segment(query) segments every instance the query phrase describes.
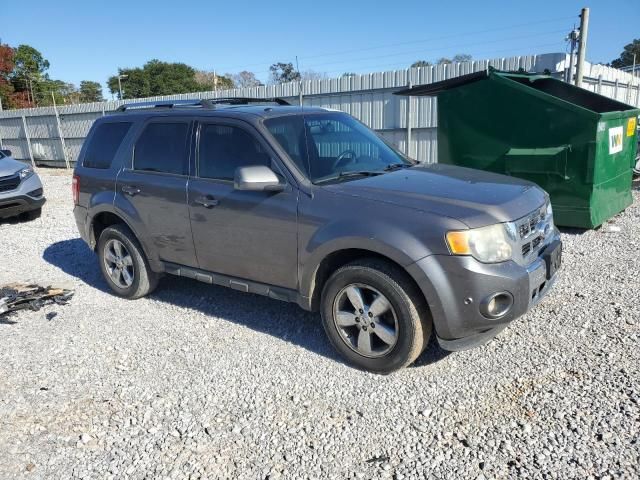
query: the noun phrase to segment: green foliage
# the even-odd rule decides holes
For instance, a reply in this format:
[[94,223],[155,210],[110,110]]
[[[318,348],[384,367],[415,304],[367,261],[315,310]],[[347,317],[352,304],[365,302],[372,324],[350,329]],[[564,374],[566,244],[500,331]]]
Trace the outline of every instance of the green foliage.
[[411,68],[422,67],[426,67],[434,65],[431,62],[423,60],[418,60],[411,64]]
[[14,70],[13,74],[15,78],[27,78],[36,80],[42,77],[48,69],[50,65],[48,60],[46,60],[40,52],[34,48],[28,45],[20,45],[15,49],[14,58]]
[[297,81],[301,79],[300,72],[296,71],[292,63],[285,63],[280,62],[272,64],[269,68],[272,83],[276,84],[288,82]]
[[58,80],[51,79],[47,73],[50,64],[38,50],[28,45],[23,45],[13,48],[8,45],[0,45],[0,97],[4,108],[23,108],[52,105],[55,101],[56,105],[78,103],[82,101],[100,101],[102,97],[100,84],[96,82],[83,81],[80,92],[73,84]]
[[101,84],[98,82],[84,80],[80,82],[79,95],[79,101],[84,103],[95,102],[99,102],[104,101]]
[[618,58],[612,61],[611,64],[612,67],[619,68],[627,66],[633,66],[634,53],[636,58],[636,65],[640,64],[640,39],[634,39],[632,42],[624,46],[623,51]]
[[120,69],[118,74],[110,77],[107,83],[110,92],[119,95],[118,75],[126,77],[121,79],[123,94],[123,99],[194,92],[202,90],[202,86],[197,82],[195,69],[183,63],[168,63],[155,59],[146,63],[142,68]]

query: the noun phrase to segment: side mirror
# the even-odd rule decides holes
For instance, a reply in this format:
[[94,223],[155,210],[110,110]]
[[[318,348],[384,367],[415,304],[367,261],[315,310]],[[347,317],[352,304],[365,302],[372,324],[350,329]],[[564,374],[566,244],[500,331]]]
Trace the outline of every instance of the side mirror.
[[8,149],[2,149],[4,150],[0,150],[0,154],[1,153],[5,156],[11,157],[12,155],[12,151]]
[[260,165],[240,167],[235,170],[234,179],[234,189],[244,191],[266,191],[275,192],[284,190],[284,185],[276,174],[269,167]]

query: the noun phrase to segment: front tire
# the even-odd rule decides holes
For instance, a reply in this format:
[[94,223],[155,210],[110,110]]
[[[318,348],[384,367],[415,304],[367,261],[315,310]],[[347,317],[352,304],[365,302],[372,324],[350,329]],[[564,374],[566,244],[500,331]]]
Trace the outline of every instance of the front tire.
[[142,297],[152,292],[157,286],[159,275],[151,270],[141,247],[131,230],[124,225],[114,225],[104,229],[100,235],[97,248],[101,270],[105,279],[115,294],[124,298],[135,299]]
[[413,363],[424,349],[431,334],[432,324],[427,305],[418,289],[403,270],[383,260],[370,259],[353,262],[337,270],[327,281],[322,292],[321,311],[324,328],[332,344],[345,359],[359,368],[378,373],[387,374]]

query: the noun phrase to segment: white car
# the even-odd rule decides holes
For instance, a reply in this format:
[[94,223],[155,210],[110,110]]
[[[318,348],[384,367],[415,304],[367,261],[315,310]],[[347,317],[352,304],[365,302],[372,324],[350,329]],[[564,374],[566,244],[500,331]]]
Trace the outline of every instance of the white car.
[[0,150],[0,219],[21,215],[33,220],[40,216],[45,199],[41,180],[31,166],[11,158],[11,150]]

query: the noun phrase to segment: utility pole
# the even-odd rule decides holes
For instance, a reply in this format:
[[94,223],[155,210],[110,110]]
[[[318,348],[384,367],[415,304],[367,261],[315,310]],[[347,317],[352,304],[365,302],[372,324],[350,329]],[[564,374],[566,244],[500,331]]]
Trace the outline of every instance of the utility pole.
[[574,70],[575,48],[576,48],[579,35],[578,31],[575,28],[570,32],[566,38],[566,40],[570,42],[570,58],[569,69],[565,81],[569,83],[573,83],[574,79]]
[[67,154],[65,141],[62,130],[61,123],[56,103],[54,91],[51,91],[51,93],[55,115],[57,127],[61,143],[62,151],[65,164],[67,171],[70,167],[70,165]]
[[584,8],[582,9],[580,17],[580,30],[578,47],[575,85],[581,88],[584,72],[584,63],[586,55],[586,51],[588,32],[589,12],[589,8]]
[[303,98],[302,83],[302,79],[301,74],[299,68],[298,57],[296,54],[295,58],[296,64],[296,68],[298,75],[299,79],[298,83],[299,89],[299,103],[302,108],[303,106]]
[[118,83],[120,100],[123,100],[123,94],[121,80],[124,79],[128,78],[128,75],[124,75],[120,74],[118,76]]

